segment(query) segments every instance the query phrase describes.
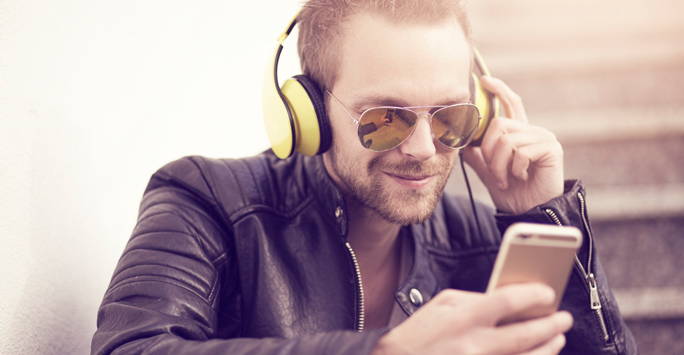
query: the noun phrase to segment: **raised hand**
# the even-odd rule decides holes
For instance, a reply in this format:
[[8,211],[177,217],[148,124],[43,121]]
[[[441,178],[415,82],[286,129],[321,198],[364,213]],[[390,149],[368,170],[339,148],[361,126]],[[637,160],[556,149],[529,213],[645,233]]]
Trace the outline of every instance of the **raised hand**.
[[494,203],[499,211],[516,214],[524,212],[535,206],[545,203],[563,193],[563,152],[562,147],[552,132],[537,126],[530,125],[520,97],[499,79],[484,76],[481,81],[484,88],[498,96],[504,109],[506,117],[495,117],[490,124],[480,147],[466,147],[464,151],[464,159],[477,173],[487,188]]

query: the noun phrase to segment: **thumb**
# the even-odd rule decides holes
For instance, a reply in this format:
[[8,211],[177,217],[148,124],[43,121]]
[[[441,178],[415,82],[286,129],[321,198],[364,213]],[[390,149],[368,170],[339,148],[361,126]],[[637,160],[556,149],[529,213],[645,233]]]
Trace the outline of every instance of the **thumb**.
[[485,176],[487,176],[489,169],[482,154],[482,151],[480,147],[468,146],[462,149],[462,157],[468,165],[474,169],[481,181],[485,181]]

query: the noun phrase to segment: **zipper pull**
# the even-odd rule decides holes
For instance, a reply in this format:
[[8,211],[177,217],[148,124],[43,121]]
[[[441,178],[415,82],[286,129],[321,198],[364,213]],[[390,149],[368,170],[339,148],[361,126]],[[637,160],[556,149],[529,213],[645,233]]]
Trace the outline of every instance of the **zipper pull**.
[[600,300],[596,281],[593,273],[591,273],[590,275],[589,273],[587,280],[589,284],[590,290],[591,309],[594,310],[600,310],[601,308],[601,304]]

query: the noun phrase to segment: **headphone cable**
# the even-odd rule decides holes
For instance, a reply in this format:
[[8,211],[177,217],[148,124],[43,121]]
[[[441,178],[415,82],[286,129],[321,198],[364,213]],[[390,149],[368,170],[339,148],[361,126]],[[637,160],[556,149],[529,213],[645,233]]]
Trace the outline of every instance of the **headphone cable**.
[[469,197],[472,209],[477,226],[478,231],[481,238],[485,237],[482,232],[476,207],[475,205],[473,196],[469,182],[466,171],[463,158],[463,152],[462,148],[459,152],[459,157],[461,168],[463,174]]

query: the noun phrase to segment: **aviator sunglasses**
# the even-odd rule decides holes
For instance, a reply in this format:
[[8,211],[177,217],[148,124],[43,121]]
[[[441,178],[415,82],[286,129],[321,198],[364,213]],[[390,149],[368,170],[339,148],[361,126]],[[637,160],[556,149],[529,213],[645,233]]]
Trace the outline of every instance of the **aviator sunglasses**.
[[[326,91],[343,109],[358,126],[358,136],[362,145],[371,151],[380,152],[392,149],[402,144],[415,130],[419,117],[426,115],[434,136],[444,146],[451,149],[459,149],[465,147],[472,139],[479,126],[479,122],[482,117],[474,104],[464,103],[442,106],[417,106],[403,107],[385,106],[369,108],[362,113],[359,119],[354,118],[344,106],[330,91]],[[420,113],[413,110],[420,110]]]

